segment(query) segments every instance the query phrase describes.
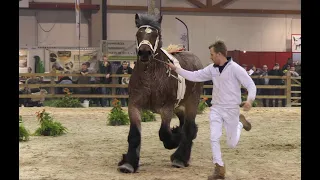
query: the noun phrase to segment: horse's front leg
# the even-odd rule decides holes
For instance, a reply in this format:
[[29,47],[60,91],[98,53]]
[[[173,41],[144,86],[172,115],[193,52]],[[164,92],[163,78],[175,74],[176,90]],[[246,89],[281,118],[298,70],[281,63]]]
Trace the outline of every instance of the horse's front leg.
[[127,173],[131,173],[136,172],[139,166],[140,153],[141,141],[141,109],[135,107],[129,103],[128,109],[130,121],[130,128],[128,136],[128,149],[127,154],[123,154],[122,160],[118,163],[118,169],[120,172]]
[[175,167],[181,168],[189,166],[189,162],[191,154],[192,145],[193,143],[192,141],[196,138],[198,129],[196,123],[195,124],[195,119],[197,112],[198,103],[196,102],[199,102],[199,98],[196,97],[198,96],[194,94],[188,98],[188,100],[186,103],[185,117],[185,121],[182,130],[181,137],[181,141],[177,150],[171,156],[172,165]]
[[160,139],[163,143],[165,148],[168,149],[173,149],[178,147],[181,139],[181,132],[180,127],[178,127],[170,129],[170,124],[173,114],[173,109],[174,109],[172,105],[168,105],[163,107],[160,109],[161,120],[162,118],[161,126],[159,132],[159,137]]

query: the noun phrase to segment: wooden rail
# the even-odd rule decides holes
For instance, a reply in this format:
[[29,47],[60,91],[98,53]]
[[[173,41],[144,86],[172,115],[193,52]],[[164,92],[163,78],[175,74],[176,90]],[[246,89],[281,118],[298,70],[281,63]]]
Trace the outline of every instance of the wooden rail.
[[[128,95],[115,95],[115,88],[127,88],[129,85],[115,84],[57,84],[54,80],[57,76],[61,76],[78,77],[84,75],[78,74],[60,74],[53,72],[49,73],[19,73],[19,76],[26,77],[50,77],[50,84],[19,84],[19,88],[25,88],[23,87],[32,88],[50,88],[51,93],[44,95],[20,94],[18,98],[37,98],[41,97],[50,98],[60,98],[66,96],[63,94],[55,94],[55,88],[59,87],[70,88],[81,88],[79,87],[94,88],[105,87],[112,88],[113,90],[111,95],[95,94],[71,94],[70,97],[81,98],[128,98]],[[291,93],[292,94],[301,94],[301,89],[299,92],[298,90],[292,91],[291,88],[294,87],[301,87],[301,77],[291,77],[290,72],[285,76],[268,76],[268,79],[281,79],[285,81],[285,85],[256,85],[257,89],[284,89],[286,94],[277,96],[271,95],[257,95],[255,99],[286,99],[287,106],[291,107],[292,105],[296,105],[300,106],[302,104],[298,102],[302,97],[292,97]],[[123,74],[119,75],[118,74],[114,74],[109,77],[119,78],[117,77],[131,77],[127,74]],[[92,77],[105,77],[105,74],[89,74],[85,76]],[[204,85],[203,88],[212,88],[212,85]],[[200,95],[203,97],[211,98],[211,95]],[[252,76],[253,79],[258,79],[262,77],[256,76]]]

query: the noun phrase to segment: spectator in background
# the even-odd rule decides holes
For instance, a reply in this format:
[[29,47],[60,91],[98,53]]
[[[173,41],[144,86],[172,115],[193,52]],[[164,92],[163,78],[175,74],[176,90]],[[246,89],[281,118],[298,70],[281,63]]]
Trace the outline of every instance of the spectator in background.
[[283,72],[285,76],[287,72],[290,71],[290,67],[292,66],[288,65],[287,65],[285,69],[284,68]]
[[296,72],[300,75],[298,76],[301,76],[301,63],[297,61],[294,63],[295,71]]
[[[97,70],[90,66],[93,65],[89,62],[86,62],[88,69],[89,74],[93,74],[97,73]],[[91,89],[90,94],[98,94],[99,92],[99,88],[93,87],[89,88]],[[90,84],[97,84],[97,78],[92,76],[90,78]],[[100,103],[99,104],[99,99],[97,98],[91,98],[90,101],[93,102],[95,103],[93,104],[99,105]]]
[[[262,85],[269,85],[269,77],[268,79],[269,74],[267,65],[263,65],[261,74],[260,75],[259,84]],[[270,95],[271,93],[270,94],[270,89],[266,89],[264,88],[260,90],[260,94],[263,95]],[[263,105],[264,107],[268,107],[267,105],[267,99],[263,99],[262,102],[263,100]],[[269,102],[269,106],[271,105],[270,100],[268,102]]]
[[[99,73],[101,74],[105,74],[105,77],[100,77],[100,83],[103,84],[110,84],[112,81],[111,75],[112,71],[112,67],[110,62],[108,60],[108,56],[104,55],[103,57],[103,61],[101,62],[99,62]],[[101,98],[100,101],[102,107],[105,107],[110,106],[111,100],[110,98]],[[106,95],[107,94],[111,94],[112,92],[111,88],[103,87],[100,88],[102,94]]]
[[[117,69],[116,74],[132,74],[133,69],[130,67],[129,68],[129,63],[127,61],[123,61],[121,66]],[[119,84],[123,84],[122,81],[122,79],[124,78],[120,77],[118,79]]]
[[252,76],[256,76],[261,75],[262,71],[262,69],[260,68],[256,68],[255,64],[254,66],[253,64],[251,69],[253,70],[253,71],[251,75]]
[[242,64],[242,66],[247,72],[247,65],[246,64]]
[[295,67],[296,66],[291,66],[290,69],[291,76],[295,77],[299,77],[299,74],[296,72]]
[[[130,66],[129,68],[129,63],[127,61],[123,61],[121,66],[117,69],[116,74],[132,74],[133,69]],[[117,88],[117,95],[128,95],[128,88]],[[126,83],[128,86],[129,77],[119,77],[118,79],[118,83],[121,84],[125,85]],[[122,106],[126,106],[128,103],[128,99],[126,98],[121,98],[121,102]]]
[[83,62],[80,70],[80,74],[85,75],[87,75],[89,73],[88,64],[86,61],[84,64]]
[[[278,63],[275,63],[275,64],[272,70],[269,71],[269,76],[284,76],[283,70],[280,70],[280,67]],[[281,79],[270,79],[269,84],[270,85],[284,85],[283,80]],[[270,89],[271,93],[270,95],[281,95],[281,89],[275,88],[277,89]],[[275,101],[275,107],[279,107],[278,104],[278,100],[280,99],[274,99]],[[270,104],[272,108],[273,106],[273,99],[270,99],[271,103],[271,105],[269,101],[269,106]],[[285,99],[282,99],[282,105],[284,108],[285,104]]]
[[293,65],[293,61],[292,58],[288,58],[287,63],[284,65],[283,66],[281,70],[283,71],[287,69],[288,65],[291,67]]
[[[291,67],[288,63],[287,66],[285,70],[284,69],[283,73],[285,77],[290,70],[290,66]],[[281,94],[285,94],[285,89],[280,89]],[[284,98],[282,101],[283,105],[285,102]],[[283,84],[285,84],[285,80],[281,80],[283,81]]]
[[[88,76],[89,72],[88,68],[88,64],[86,62],[82,64],[80,71],[80,74],[83,76],[79,76],[78,79],[77,84],[89,84],[90,82],[90,76]],[[90,94],[91,92],[91,88],[89,87],[79,87],[77,93],[78,94]],[[82,104],[84,100],[89,98],[80,98],[80,102],[81,100]]]
[[[241,93],[242,95],[247,93],[246,89],[242,88],[241,89]],[[247,65],[246,64],[242,64],[242,66],[248,73],[247,69]]]
[[249,76],[256,76],[261,75],[262,71],[262,69],[260,68],[256,68],[256,66],[255,65],[251,65],[251,67],[249,71],[247,72],[249,72]]
[[[67,76],[62,77],[60,80],[59,80],[57,84],[73,84],[73,82],[71,78]],[[73,88],[69,87],[57,87],[56,89],[56,93],[59,94],[64,94],[63,90],[64,88],[68,88],[69,90],[69,92],[73,92],[74,91]]]
[[[295,67],[296,66],[292,66],[291,68],[290,66],[290,72],[292,77],[299,77],[299,74],[296,72]],[[295,91],[299,91],[299,87],[296,87],[294,86],[290,88],[292,89],[290,90]],[[298,93],[292,93],[292,95],[291,93],[292,97],[299,97]],[[298,78],[297,81],[299,81]]]
[[256,69],[255,65],[251,65],[249,70],[247,71],[250,77],[252,74]]
[[[258,68],[257,69],[255,65],[251,65],[251,69],[249,71],[249,76],[260,76],[262,72],[262,69]],[[258,78],[252,78],[254,82],[256,85],[261,85],[258,83],[260,83]],[[261,90],[262,89],[257,88],[257,95],[259,95]]]

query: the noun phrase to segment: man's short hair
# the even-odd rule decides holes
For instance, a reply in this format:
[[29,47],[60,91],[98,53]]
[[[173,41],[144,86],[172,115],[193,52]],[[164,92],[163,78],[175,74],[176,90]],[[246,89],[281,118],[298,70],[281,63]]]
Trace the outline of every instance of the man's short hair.
[[209,46],[209,49],[213,48],[214,52],[216,53],[220,53],[224,56],[227,57],[227,48],[224,42],[220,40],[218,41],[217,41]]

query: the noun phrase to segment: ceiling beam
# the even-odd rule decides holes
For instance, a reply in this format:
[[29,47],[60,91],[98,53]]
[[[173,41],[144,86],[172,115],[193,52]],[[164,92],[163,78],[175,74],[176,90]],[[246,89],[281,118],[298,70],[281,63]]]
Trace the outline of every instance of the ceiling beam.
[[196,6],[199,8],[206,8],[206,5],[201,2],[197,0],[187,0],[187,1]]
[[[47,10],[74,10],[75,8],[75,4],[73,3],[57,3],[39,2],[29,2],[29,8],[18,8],[21,9],[30,9]],[[90,11],[96,10],[96,11],[100,10],[100,5],[94,4],[81,3],[80,5],[80,9],[83,10],[92,10]]]
[[[250,9],[232,9],[212,8],[191,8],[171,7],[161,7],[161,11],[164,12],[178,12],[207,13],[232,13],[251,14],[300,14],[301,16],[301,10],[278,10]],[[147,6],[126,6],[112,5],[108,5],[107,8],[108,10],[127,11],[125,10],[132,11],[147,11]]]
[[223,8],[232,3],[238,0],[221,0],[220,2],[213,5],[212,7]]
[[[86,19],[87,19],[88,25],[88,43],[89,47],[92,47],[92,11],[83,11],[83,14]],[[84,0],[84,4],[92,5],[90,4],[92,4],[92,0]]]

